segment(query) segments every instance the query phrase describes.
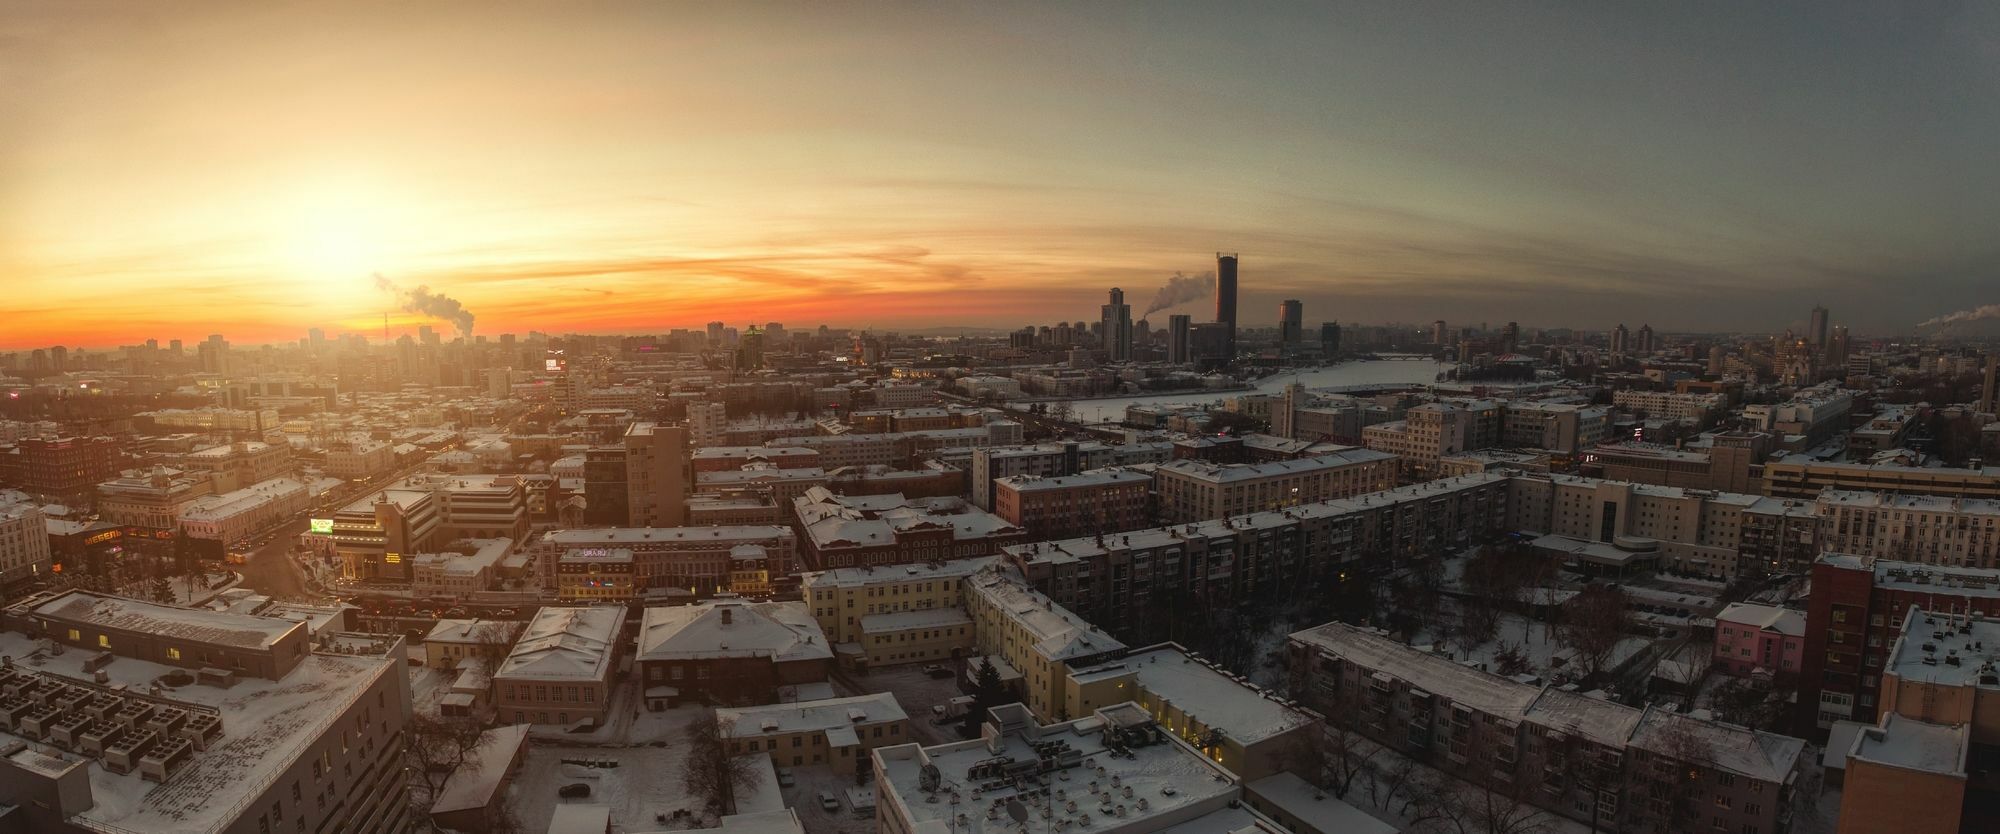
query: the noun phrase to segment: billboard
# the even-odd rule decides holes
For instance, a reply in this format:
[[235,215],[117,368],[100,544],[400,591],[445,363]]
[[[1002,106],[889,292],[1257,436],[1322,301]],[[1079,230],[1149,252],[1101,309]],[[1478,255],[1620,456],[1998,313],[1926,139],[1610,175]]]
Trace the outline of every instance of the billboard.
[[333,519],[324,519],[314,518],[309,520],[309,531],[313,533],[331,533],[333,526]]

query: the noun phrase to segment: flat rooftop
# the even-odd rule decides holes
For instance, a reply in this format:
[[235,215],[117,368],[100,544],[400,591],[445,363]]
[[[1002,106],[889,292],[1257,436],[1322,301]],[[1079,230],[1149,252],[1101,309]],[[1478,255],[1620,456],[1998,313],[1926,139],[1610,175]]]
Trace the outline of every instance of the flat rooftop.
[[1967,758],[1971,744],[1970,725],[1939,725],[1911,719],[1893,712],[1886,715],[1880,727],[1863,727],[1856,734],[1847,754],[1849,758],[1907,769],[1962,777],[1966,775]]
[[72,590],[36,605],[30,610],[34,616],[62,622],[99,626],[225,646],[267,649],[293,631],[305,627],[300,623],[276,618],[184,608],[78,590]]
[[1073,672],[1079,682],[1102,676],[1133,675],[1138,685],[1156,699],[1164,700],[1210,727],[1220,728],[1231,738],[1250,745],[1308,723],[1304,714],[1280,704],[1280,697],[1208,663],[1191,657],[1178,647],[1169,645],[1138,651],[1118,661]]
[[[32,742],[45,758],[87,762],[94,805],[72,819],[137,832],[208,832],[222,829],[235,805],[263,791],[320,737],[325,721],[341,712],[384,674],[401,674],[402,656],[313,653],[279,681],[240,676],[228,689],[199,684],[163,688],[160,698],[221,716],[224,733],[207,751],[196,751],[164,784],[147,781],[136,771],[122,775],[106,770],[99,760],[52,752],[54,748]],[[75,650],[52,656],[41,641],[16,632],[0,632],[0,653],[15,658],[13,668],[66,679],[77,684],[139,693],[182,669],[120,656],[101,669],[109,678],[101,685],[82,666],[97,653]],[[16,738],[0,731],[0,739]]]
[[[920,834],[1017,834],[1020,828],[1003,809],[1009,801],[1020,800],[1037,816],[1043,808],[1066,826],[1086,830],[1085,817],[1099,830],[1129,829],[1157,819],[1161,829],[1169,819],[1184,821],[1222,810],[1241,792],[1231,774],[1158,726],[1139,706],[1128,703],[1100,709],[1094,716],[1038,726],[1019,704],[997,708],[984,738],[928,747],[912,744],[874,750],[884,781],[879,789]],[[1115,756],[1107,743],[1107,727],[1129,753]],[[1015,787],[1007,777],[1017,770],[1036,775]],[[1041,775],[1037,762],[1046,757],[1056,761],[1056,770]],[[1204,830],[1239,830],[1233,825]],[[925,773],[936,773],[934,784]]]

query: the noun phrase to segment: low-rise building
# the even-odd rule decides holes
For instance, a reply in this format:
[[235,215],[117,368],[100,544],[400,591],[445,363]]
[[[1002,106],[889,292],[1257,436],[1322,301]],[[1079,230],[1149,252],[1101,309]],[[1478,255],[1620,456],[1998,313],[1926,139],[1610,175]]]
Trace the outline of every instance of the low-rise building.
[[514,552],[514,539],[502,537],[489,539],[465,539],[452,544],[460,549],[418,554],[406,558],[411,570],[411,592],[416,597],[462,600],[495,587],[500,579],[500,563]]
[[546,607],[539,609],[491,676],[494,708],[501,720],[517,723],[554,724],[566,725],[587,720],[601,725],[609,705],[611,681],[620,652],[624,607]]
[[[995,557],[975,557],[932,564],[845,568],[805,573],[802,577],[803,600],[832,644],[839,662],[851,668],[951,659],[974,645],[968,616],[964,612],[963,579],[995,563]],[[935,619],[907,617],[903,615],[935,615]]]
[[522,628],[522,623],[516,621],[468,619],[441,619],[423,638],[427,667],[440,670],[455,670],[461,662],[469,658],[490,670],[496,667],[510,652]]
[[178,520],[182,534],[190,538],[230,543],[241,541],[291,518],[310,506],[312,497],[306,485],[290,478],[274,478],[225,493],[197,498],[183,509]]
[[[994,708],[978,739],[928,746],[912,743],[878,748],[873,752],[878,832],[885,834],[1001,834],[1021,828],[1004,809],[1019,804],[1033,817],[1045,813],[1053,831],[1099,831],[1123,834],[1230,832],[1237,834],[1282,834],[1286,829],[1246,805],[1238,776],[1167,731],[1135,703],[1108,706],[1072,719],[1041,722],[1019,703]],[[1031,770],[1047,775],[1049,787],[1041,789],[1010,777]],[[979,790],[978,799],[969,804],[946,802],[950,796],[968,797]]]
[[873,749],[908,743],[912,737],[909,717],[889,692],[866,695],[759,706],[717,708],[716,719],[722,726],[732,754],[766,753],[775,767],[802,767],[824,764],[838,776],[849,779],[868,766],[868,756]]
[[648,708],[661,709],[687,701],[730,704],[763,703],[776,700],[779,687],[826,681],[834,657],[827,638],[804,602],[751,602],[731,597],[693,605],[647,607],[642,616],[635,659]]
[[623,550],[631,552],[633,590],[638,596],[677,588],[701,596],[732,590],[739,572],[751,567],[771,577],[782,577],[795,572],[797,536],[791,528],[777,525],[742,525],[714,527],[557,529],[544,533],[531,548],[544,588],[554,590],[560,586],[558,569],[565,555],[574,551]]
[[1314,731],[1310,715],[1288,705],[1286,696],[1262,688],[1212,662],[1193,657],[1177,644],[1164,644],[1135,650],[1114,661],[1071,671],[1066,707],[1071,714],[1088,714],[1099,707],[1129,701],[1145,709],[1164,728],[1247,781],[1260,779],[1284,770],[1294,746],[1318,741],[1304,734]]
[[802,535],[805,565],[811,570],[933,562],[990,555],[1007,545],[1027,539],[1028,532],[959,498],[908,498],[900,494],[841,496],[817,486],[792,502]]
[[1716,664],[1731,674],[1748,675],[1759,672],[1793,678],[1800,674],[1805,637],[1806,613],[1802,611],[1754,603],[1738,602],[1727,605],[1716,616],[1716,636],[1713,656]]

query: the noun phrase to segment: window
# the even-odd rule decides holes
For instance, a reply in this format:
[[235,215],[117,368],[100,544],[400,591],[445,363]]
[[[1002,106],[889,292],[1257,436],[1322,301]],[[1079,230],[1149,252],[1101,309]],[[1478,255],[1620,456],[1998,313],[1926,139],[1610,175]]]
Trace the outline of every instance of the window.
[[102,634],[98,634],[98,645],[103,648],[110,648],[110,643],[108,635]]
[[171,659],[178,660],[182,659],[182,652],[177,648],[168,646],[166,654]]
[[73,642],[80,642],[81,639],[79,630],[73,628],[68,630],[68,639]]

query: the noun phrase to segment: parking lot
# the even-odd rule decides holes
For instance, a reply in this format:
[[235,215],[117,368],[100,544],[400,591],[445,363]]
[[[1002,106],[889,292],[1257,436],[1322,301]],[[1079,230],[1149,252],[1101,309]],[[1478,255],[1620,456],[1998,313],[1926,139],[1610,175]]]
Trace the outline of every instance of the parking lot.
[[[911,720],[916,740],[927,745],[958,740],[956,725],[940,726],[934,723],[933,705],[946,705],[952,698],[965,694],[958,688],[955,677],[932,678],[922,670],[922,663],[871,670],[867,675],[844,675],[834,683],[842,695],[864,694],[870,692],[890,692]],[[956,668],[946,661],[946,668]]]

